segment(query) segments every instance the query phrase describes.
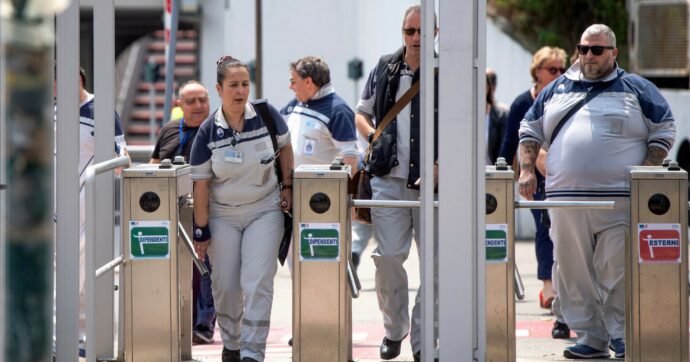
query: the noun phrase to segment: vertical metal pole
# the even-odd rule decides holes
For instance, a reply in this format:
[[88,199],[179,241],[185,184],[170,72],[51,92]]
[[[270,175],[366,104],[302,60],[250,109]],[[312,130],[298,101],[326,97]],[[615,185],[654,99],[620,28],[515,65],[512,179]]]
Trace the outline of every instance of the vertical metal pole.
[[56,298],[55,302],[56,320],[55,332],[57,361],[74,361],[78,354],[79,306],[79,242],[80,236],[79,199],[79,130],[78,126],[79,112],[78,84],[79,80],[79,6],[77,1],[73,1],[57,18],[57,37],[59,46],[56,47],[57,82],[56,155],[56,193],[57,236],[56,241]]
[[255,0],[256,36],[256,40],[255,81],[255,99],[262,99],[262,63],[263,65],[262,56],[262,0]]
[[6,58],[6,83],[0,92],[3,98],[2,118],[5,131],[0,136],[5,137],[3,153],[8,158],[1,164],[6,168],[2,173],[7,186],[1,193],[6,207],[11,207],[11,212],[2,215],[7,218],[0,232],[4,233],[2,247],[5,260],[0,271],[5,278],[4,291],[2,328],[4,336],[4,350],[0,351],[0,359],[4,361],[51,361],[53,286],[53,199],[52,186],[53,120],[52,83],[54,31],[53,14],[26,14],[26,2],[12,2],[14,12],[5,13],[3,29],[7,29],[7,38],[3,45],[2,56]]
[[169,0],[172,7],[171,17],[170,34],[170,41],[166,57],[165,89],[165,96],[163,118],[163,125],[167,123],[170,119],[172,105],[171,105],[173,97],[173,84],[175,77],[174,72],[175,68],[176,46],[178,27],[179,0]]
[[149,141],[151,145],[156,145],[156,99],[155,101],[156,94],[155,87],[155,83],[153,80],[150,84],[149,91]]
[[[115,112],[114,75],[115,64],[114,43],[114,7],[113,0],[99,0],[94,3],[94,24],[98,24],[94,33],[94,59],[95,129],[95,153],[94,164],[114,158],[114,116]],[[114,293],[112,286],[114,274],[110,271],[97,280],[95,289],[96,303],[93,307],[98,307],[98,312],[86,324],[98,326],[98,332],[94,341],[87,341],[87,357],[89,361],[95,361],[96,356],[111,356],[113,352]],[[114,241],[114,186],[113,173],[109,171],[96,177],[95,188],[99,191],[94,194],[97,209],[94,215],[86,215],[87,217],[94,216],[96,220],[96,228],[99,232],[96,242],[95,259],[96,266],[103,265],[114,257],[113,247]],[[86,269],[86,273],[94,273],[95,270]]]
[[439,276],[439,331],[440,347],[439,360],[444,361],[467,361],[484,359],[483,312],[484,276],[484,249],[477,246],[484,245],[484,146],[484,70],[485,48],[484,42],[485,0],[463,1],[439,0],[440,29],[439,80],[439,190],[439,226],[438,269],[443,271]]
[[433,170],[435,161],[434,148],[434,135],[435,129],[433,120],[435,115],[434,92],[434,69],[436,65],[434,57],[434,25],[435,0],[425,0],[421,3],[422,11],[422,52],[420,72],[421,78],[421,93],[420,97],[421,113],[421,121],[424,125],[421,129],[421,144],[422,164],[421,175],[422,179],[421,188],[421,240],[423,240],[420,260],[422,288],[422,341],[421,356],[423,361],[431,361],[437,357],[435,321],[437,320],[436,312],[437,290],[436,275],[435,271],[437,264],[433,198],[434,194]]
[[[5,97],[0,97],[0,265],[6,265],[5,253],[7,242],[6,236],[7,224],[6,220],[7,216],[7,195],[6,191],[7,185],[7,126],[6,128],[7,120],[5,112],[6,106]],[[6,42],[4,37],[5,35],[2,30],[5,26],[6,19],[0,18],[0,90],[5,90],[5,54],[4,50]],[[6,287],[6,274],[4,270],[0,270],[0,321],[6,321],[6,315],[5,310],[6,302],[6,297],[5,293]],[[3,322],[0,322],[0,356],[4,356],[5,346],[5,326]]]

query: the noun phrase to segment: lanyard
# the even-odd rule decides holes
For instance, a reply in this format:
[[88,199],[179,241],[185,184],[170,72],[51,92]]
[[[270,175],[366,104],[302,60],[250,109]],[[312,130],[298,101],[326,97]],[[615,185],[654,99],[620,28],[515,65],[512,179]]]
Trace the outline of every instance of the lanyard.
[[176,152],[176,155],[181,155],[183,152],[186,145],[189,140],[190,137],[193,132],[193,130],[188,130],[187,132],[183,132],[184,119],[180,119],[179,131],[179,135],[180,141],[178,148]]

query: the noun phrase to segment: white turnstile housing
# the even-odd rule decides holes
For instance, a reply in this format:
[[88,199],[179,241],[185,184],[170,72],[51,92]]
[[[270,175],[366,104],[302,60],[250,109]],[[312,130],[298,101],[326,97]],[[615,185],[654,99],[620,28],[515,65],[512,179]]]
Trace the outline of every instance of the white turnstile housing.
[[[190,179],[190,168],[187,164],[175,165],[162,165],[146,164],[124,170],[123,177],[122,233],[124,262],[124,315],[121,319],[123,324],[125,361],[178,361],[191,359],[191,290],[192,267],[190,251],[183,244],[178,242],[179,199],[192,193],[192,183]],[[186,210],[187,219],[183,224],[191,224],[191,214]]]
[[688,283],[687,224],[688,205],[687,190],[687,173],[672,163],[670,167],[633,167],[629,169],[631,195],[630,216],[630,236],[626,245],[626,361],[688,361]]
[[347,266],[350,255],[350,208],[348,204],[348,181],[349,167],[340,167],[334,170],[328,165],[303,165],[294,170],[293,185],[293,206],[295,223],[293,233],[293,362],[344,362],[352,359],[351,314],[351,294],[348,284]]

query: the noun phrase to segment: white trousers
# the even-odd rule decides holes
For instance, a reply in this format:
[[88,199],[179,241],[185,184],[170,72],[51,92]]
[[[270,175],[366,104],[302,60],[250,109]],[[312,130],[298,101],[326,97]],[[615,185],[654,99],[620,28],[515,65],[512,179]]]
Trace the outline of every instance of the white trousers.
[[[615,210],[597,210],[555,209],[551,210],[552,228],[551,232],[554,242],[554,252],[558,266],[558,292],[561,312],[567,324],[578,335],[578,342],[599,350],[606,350],[610,339],[625,337],[625,243],[629,227],[629,198],[612,198],[616,203]],[[562,198],[552,198],[552,200],[566,200]]]
[[[372,255],[376,267],[375,278],[379,307],[383,315],[386,338],[396,341],[403,339],[409,332],[413,353],[421,350],[421,305],[420,301],[421,285],[418,290],[412,312],[411,331],[408,307],[408,278],[403,263],[408,257],[413,236],[420,232],[420,213],[418,208],[373,208],[371,211],[374,228],[378,243]],[[371,184],[374,200],[418,200],[420,195],[419,191],[407,188],[405,179],[384,176],[371,178]],[[418,240],[417,245],[417,254],[420,255],[420,244]]]
[[241,358],[248,357],[263,362],[265,356],[266,342],[270,327],[270,318],[273,296],[274,279],[277,269],[277,261],[278,249],[283,232],[283,216],[279,208],[279,197],[277,192],[253,204],[239,207],[223,216],[212,216],[209,220],[212,236],[208,254],[213,268],[211,276],[212,289],[218,321],[224,346],[231,350],[240,350]]

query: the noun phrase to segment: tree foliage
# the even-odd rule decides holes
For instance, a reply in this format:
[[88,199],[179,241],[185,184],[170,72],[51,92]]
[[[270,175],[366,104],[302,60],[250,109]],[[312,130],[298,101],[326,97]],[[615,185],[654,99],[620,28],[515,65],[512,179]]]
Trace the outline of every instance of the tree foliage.
[[545,45],[562,47],[569,55],[572,55],[584,29],[591,24],[602,23],[612,28],[616,35],[619,52],[618,61],[624,68],[627,64],[627,36],[628,16],[625,0],[488,0],[488,10],[489,16],[499,16],[508,20],[512,36],[532,52]]

